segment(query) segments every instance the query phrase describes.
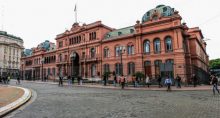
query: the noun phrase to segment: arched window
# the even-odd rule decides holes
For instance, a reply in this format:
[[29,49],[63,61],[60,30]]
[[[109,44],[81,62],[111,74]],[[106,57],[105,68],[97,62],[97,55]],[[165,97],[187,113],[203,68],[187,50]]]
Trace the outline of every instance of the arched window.
[[151,41],[148,40],[144,41],[144,53],[150,53],[150,42]]
[[121,75],[122,73],[122,65],[120,63],[116,63],[115,66],[115,74],[117,75]]
[[128,74],[131,75],[135,73],[135,66],[134,62],[129,62],[128,65]]
[[110,72],[109,64],[104,64],[104,72]]
[[165,40],[165,46],[166,52],[172,52],[173,50],[172,44],[172,40],[171,37],[166,37]]
[[90,50],[91,58],[94,58],[95,56],[95,48],[91,48]]
[[104,58],[109,57],[109,48],[105,47],[107,48],[104,48]]
[[128,55],[130,55],[134,54],[134,45],[128,45],[127,49]]
[[161,47],[160,43],[160,39],[158,38],[154,40],[154,52],[156,53],[160,53],[161,52],[161,48],[160,45]]

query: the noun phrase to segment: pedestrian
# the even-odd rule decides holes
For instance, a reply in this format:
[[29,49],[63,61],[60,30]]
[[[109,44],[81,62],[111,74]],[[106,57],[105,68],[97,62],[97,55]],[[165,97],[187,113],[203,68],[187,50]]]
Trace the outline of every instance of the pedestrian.
[[181,77],[177,74],[176,80],[177,82],[177,88],[181,88]]
[[194,87],[196,87],[198,79],[196,75],[194,73],[192,77]]
[[20,78],[21,77],[17,76],[17,80],[16,84],[20,84]]
[[10,75],[8,75],[7,80],[7,84],[11,83],[10,82],[10,78],[11,80]]
[[139,77],[137,75],[135,78],[135,86],[138,87],[139,85]]
[[148,87],[149,89],[150,85],[150,79],[148,75],[146,75],[145,82],[145,83]]
[[59,77],[59,86],[63,86],[63,78],[61,74]]
[[133,87],[136,87],[136,79],[135,74],[133,74],[132,79]]
[[80,84],[81,86],[83,82],[83,81],[81,76],[78,76]]
[[165,80],[165,84],[167,87],[167,91],[171,91],[172,80],[171,79],[168,75]]
[[77,80],[79,86],[80,84],[80,79],[78,75]]
[[72,82],[71,81],[71,76],[70,75],[67,77],[68,81],[68,84],[70,87]]
[[114,86],[116,87],[117,82],[117,78],[115,74],[114,79]]
[[3,80],[1,74],[0,77],[0,83],[3,83]]
[[126,81],[124,76],[122,75],[120,78],[121,82],[121,86],[123,90],[125,86],[125,81]]
[[105,87],[107,84],[107,75],[105,73],[103,77],[104,85]]
[[213,95],[215,95],[215,89],[218,93],[219,95],[220,93],[218,87],[218,80],[216,76],[214,74],[212,77],[211,83],[213,86]]
[[161,83],[162,79],[160,75],[158,77],[158,84],[159,88],[162,87]]

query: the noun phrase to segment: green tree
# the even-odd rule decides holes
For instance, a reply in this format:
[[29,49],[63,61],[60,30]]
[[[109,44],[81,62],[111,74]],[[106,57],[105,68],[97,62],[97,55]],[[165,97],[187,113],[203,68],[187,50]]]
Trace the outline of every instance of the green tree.
[[209,67],[212,69],[220,69],[220,58],[216,59],[214,59],[209,61]]

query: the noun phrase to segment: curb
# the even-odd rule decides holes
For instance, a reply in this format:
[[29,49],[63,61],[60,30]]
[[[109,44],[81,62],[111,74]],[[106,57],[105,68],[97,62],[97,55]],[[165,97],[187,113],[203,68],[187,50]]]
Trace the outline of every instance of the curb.
[[[105,87],[100,86],[86,85],[76,85],[76,84],[72,87],[77,87],[92,88],[105,89],[120,90],[136,90],[151,91],[166,91],[166,88],[157,89],[155,88],[146,88],[148,89],[144,88],[133,88],[127,87],[129,88],[125,87],[124,89],[121,89],[121,87],[107,87],[109,86]],[[211,90],[211,86],[208,88],[199,88],[201,89],[195,88],[197,89],[189,87],[188,89],[176,89],[176,87],[174,87],[174,89],[171,88],[172,91],[207,91]],[[26,81],[24,82],[32,83],[43,84],[58,85],[57,83],[49,82],[44,82],[30,81]],[[65,84],[64,84],[63,86],[69,86]]]
[[23,96],[15,101],[5,106],[0,108],[0,117],[2,117],[10,113],[26,103],[27,102],[29,101],[32,95],[32,93],[29,89],[20,87],[13,86],[9,86],[12,87],[22,89],[24,92]]

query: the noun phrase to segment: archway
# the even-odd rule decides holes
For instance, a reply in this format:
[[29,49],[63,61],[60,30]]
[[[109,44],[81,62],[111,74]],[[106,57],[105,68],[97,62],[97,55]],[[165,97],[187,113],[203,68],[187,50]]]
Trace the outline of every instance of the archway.
[[79,65],[79,57],[78,53],[74,52],[70,55],[71,59],[71,72],[72,76],[76,77],[79,76],[79,68],[80,70]]

